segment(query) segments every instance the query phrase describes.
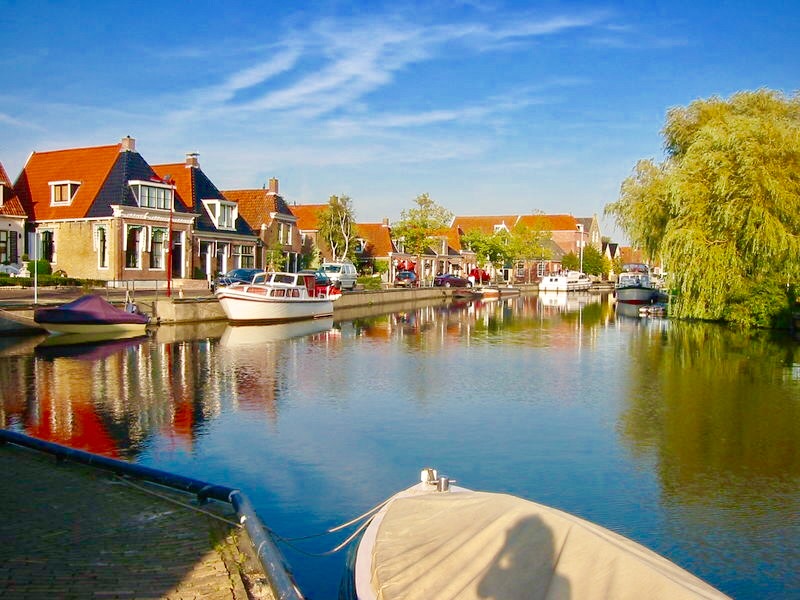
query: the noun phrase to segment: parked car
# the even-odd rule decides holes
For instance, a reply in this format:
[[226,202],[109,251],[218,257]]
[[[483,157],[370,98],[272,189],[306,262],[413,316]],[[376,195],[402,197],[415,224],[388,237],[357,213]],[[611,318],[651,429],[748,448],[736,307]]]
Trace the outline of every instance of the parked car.
[[350,262],[333,262],[323,264],[320,269],[334,282],[337,282],[342,290],[347,289],[354,290],[357,279],[357,272],[354,265]]
[[434,286],[445,287],[472,287],[472,283],[467,279],[449,273],[438,275],[434,278]]
[[253,278],[256,274],[264,272],[262,269],[246,268],[239,268],[231,270],[224,274],[218,276],[212,283],[212,290],[214,290],[218,287],[223,286],[227,286],[236,283],[248,283],[252,282]]
[[394,285],[396,287],[419,287],[419,281],[414,271],[400,271],[395,274]]

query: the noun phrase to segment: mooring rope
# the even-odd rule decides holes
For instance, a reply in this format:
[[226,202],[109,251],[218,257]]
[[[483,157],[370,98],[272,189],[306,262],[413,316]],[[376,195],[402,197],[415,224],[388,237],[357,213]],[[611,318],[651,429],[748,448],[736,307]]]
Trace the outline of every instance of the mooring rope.
[[[308,556],[317,557],[322,557],[332,555],[344,548],[349,544],[368,526],[375,514],[385,506],[392,498],[390,497],[364,513],[354,518],[349,521],[328,529],[324,532],[310,535],[290,538],[284,537],[271,530],[270,531],[275,538],[300,553]],[[337,532],[362,520],[365,520],[356,529],[352,534],[348,536],[345,540],[332,549],[319,553],[313,553],[302,549],[292,542],[322,537]]]

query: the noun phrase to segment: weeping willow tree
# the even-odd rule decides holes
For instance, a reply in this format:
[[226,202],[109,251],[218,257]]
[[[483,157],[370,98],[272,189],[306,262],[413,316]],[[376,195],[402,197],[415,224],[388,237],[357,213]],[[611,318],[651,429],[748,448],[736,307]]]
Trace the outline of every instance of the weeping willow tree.
[[800,94],[789,96],[770,90],[737,93],[727,100],[715,97],[691,103],[688,107],[669,110],[664,129],[666,159],[660,163],[645,159],[637,164],[632,175],[623,182],[618,200],[606,206],[606,213],[612,215],[633,244],[643,249],[649,257],[659,257],[671,275],[670,283],[678,293],[673,312],[678,317],[728,321],[744,325],[771,327],[784,325],[795,302],[794,287],[800,277]]

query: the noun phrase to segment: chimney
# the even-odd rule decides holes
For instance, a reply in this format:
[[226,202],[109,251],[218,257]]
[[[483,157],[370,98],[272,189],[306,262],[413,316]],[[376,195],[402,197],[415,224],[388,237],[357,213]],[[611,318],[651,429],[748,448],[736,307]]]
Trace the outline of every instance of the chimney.
[[269,179],[269,190],[268,194],[273,195],[279,195],[279,183],[278,179],[273,177]]
[[192,153],[187,153],[186,157],[185,168],[199,168],[199,153],[194,152]]
[[135,139],[129,136],[124,137],[126,138],[122,138],[120,152],[135,152]]
[[389,218],[384,217],[382,220],[382,226],[386,228],[390,227],[389,226]]

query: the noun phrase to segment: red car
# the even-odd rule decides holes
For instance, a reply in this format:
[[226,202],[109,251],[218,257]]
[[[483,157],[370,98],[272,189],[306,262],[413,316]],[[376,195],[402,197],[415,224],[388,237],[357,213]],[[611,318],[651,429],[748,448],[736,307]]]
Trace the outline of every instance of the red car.
[[396,274],[394,281],[394,287],[419,287],[419,282],[416,275],[414,271],[401,271]]

